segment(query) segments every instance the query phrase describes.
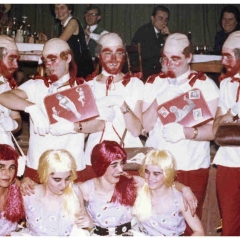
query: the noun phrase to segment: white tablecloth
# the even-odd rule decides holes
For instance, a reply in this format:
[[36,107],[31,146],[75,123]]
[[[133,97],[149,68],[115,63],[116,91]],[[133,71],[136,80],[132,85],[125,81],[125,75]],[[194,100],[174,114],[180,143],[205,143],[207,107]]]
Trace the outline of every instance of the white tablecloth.
[[194,54],[193,56],[192,63],[203,62],[216,61],[220,61],[222,60],[222,56],[218,55],[210,55],[198,54]]
[[43,49],[44,44],[39,44],[23,43],[16,43],[17,46],[19,51],[42,51]]

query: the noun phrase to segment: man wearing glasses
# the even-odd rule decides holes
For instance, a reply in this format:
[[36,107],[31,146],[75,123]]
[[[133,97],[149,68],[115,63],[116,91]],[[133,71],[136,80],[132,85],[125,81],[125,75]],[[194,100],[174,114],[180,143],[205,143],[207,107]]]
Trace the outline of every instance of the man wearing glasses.
[[98,41],[100,37],[108,32],[98,25],[98,23],[101,19],[101,12],[99,7],[95,5],[92,4],[88,6],[85,12],[85,20],[87,25],[85,30],[84,31],[86,39],[86,42],[90,51],[92,58],[95,58],[95,49],[97,45]]

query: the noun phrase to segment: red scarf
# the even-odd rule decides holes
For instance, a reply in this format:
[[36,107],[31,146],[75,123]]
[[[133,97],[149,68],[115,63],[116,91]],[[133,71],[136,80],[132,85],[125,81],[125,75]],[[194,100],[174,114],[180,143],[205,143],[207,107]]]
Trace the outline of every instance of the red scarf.
[[240,89],[240,78],[235,78],[233,77],[230,82],[238,82],[239,84],[236,96],[236,101],[237,103],[239,99]]

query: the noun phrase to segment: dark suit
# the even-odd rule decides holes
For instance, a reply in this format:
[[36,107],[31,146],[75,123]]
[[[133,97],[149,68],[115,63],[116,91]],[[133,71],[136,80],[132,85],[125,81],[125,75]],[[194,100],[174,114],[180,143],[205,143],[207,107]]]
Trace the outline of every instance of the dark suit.
[[141,49],[143,68],[143,78],[145,82],[147,78],[148,77],[153,74],[159,73],[161,69],[161,65],[159,62],[161,54],[161,50],[164,42],[164,38],[161,34],[158,40],[156,33],[154,29],[154,27],[151,22],[144,25],[137,30],[132,40],[132,44],[135,44],[140,43],[141,45]]

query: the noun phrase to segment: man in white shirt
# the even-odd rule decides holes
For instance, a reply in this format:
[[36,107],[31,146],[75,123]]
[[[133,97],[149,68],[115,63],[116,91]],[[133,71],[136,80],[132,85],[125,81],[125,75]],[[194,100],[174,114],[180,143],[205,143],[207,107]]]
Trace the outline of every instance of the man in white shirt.
[[39,159],[43,152],[50,149],[64,149],[70,152],[76,161],[78,178],[79,181],[85,181],[83,170],[85,169],[84,152],[84,133],[91,130],[98,131],[93,127],[101,125],[100,131],[104,127],[104,123],[97,121],[99,125],[95,124],[90,126],[95,120],[90,120],[86,122],[78,122],[74,123],[62,118],[57,117],[58,122],[50,125],[44,104],[44,99],[47,95],[68,89],[73,85],[78,84],[74,75],[74,59],[68,43],[58,38],[54,38],[45,43],[43,50],[42,59],[45,66],[47,77],[43,79],[31,79],[21,85],[16,89],[4,93],[0,95],[0,103],[6,107],[11,109],[24,111],[30,114],[30,135],[28,152],[27,157],[27,165],[25,170],[24,177],[21,187],[24,190],[29,189],[33,189],[34,182],[32,181],[39,182],[37,171],[39,162]]
[[85,13],[85,20],[87,25],[85,30],[84,28],[85,38],[86,36],[86,42],[90,51],[92,58],[95,58],[95,49],[97,45],[98,41],[100,37],[108,32],[98,25],[98,24],[101,19],[101,13],[100,9],[97,5],[91,4],[90,5],[86,10]]
[[[201,218],[203,204],[206,192],[209,172],[210,160],[210,140],[214,140],[214,135],[212,131],[212,121],[197,127],[186,127],[176,122],[172,122],[164,125],[159,118],[156,110],[159,105],[192,89],[197,88],[201,91],[208,106],[213,116],[215,116],[218,102],[219,90],[213,80],[204,75],[202,76],[196,72],[191,70],[190,63],[192,59],[191,46],[187,36],[179,33],[175,33],[168,36],[163,48],[162,62],[162,68],[163,72],[155,75],[150,76],[145,85],[143,104],[143,127],[149,133],[149,137],[146,142],[146,146],[161,150],[167,150],[171,152],[176,160],[177,176],[178,180],[185,185],[190,187],[198,200],[198,206],[196,212],[199,218]],[[184,235],[192,235],[191,229],[187,227]]]
[[[219,204],[222,220],[222,236],[240,236],[240,146],[220,146],[214,158],[213,164],[217,164],[216,185]],[[235,31],[229,35],[222,48],[222,66],[226,69],[226,73],[221,75],[219,103],[213,127],[213,132],[216,133],[218,126],[225,122],[233,122],[233,117],[237,116],[240,117],[240,103],[239,99],[240,95],[239,89],[240,79],[240,31]]]
[[[18,52],[17,46],[13,40],[13,39],[5,35],[1,35],[0,38],[0,93],[2,93],[17,87],[17,83],[15,81],[13,77],[13,73],[17,70],[18,66],[19,53]],[[11,135],[11,131],[17,132],[21,127],[22,122],[21,121],[21,117],[18,111],[14,111],[7,108],[1,105],[0,106],[0,144],[7,144],[14,147]]]

